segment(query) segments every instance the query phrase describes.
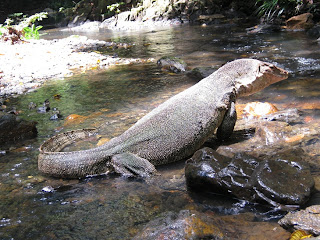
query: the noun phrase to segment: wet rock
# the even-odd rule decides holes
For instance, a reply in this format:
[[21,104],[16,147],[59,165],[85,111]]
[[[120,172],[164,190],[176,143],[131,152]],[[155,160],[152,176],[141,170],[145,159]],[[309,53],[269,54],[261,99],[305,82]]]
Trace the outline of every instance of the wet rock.
[[216,24],[220,22],[221,20],[227,18],[224,15],[220,14],[213,14],[211,15],[200,15],[197,20],[199,23],[204,24],[214,24],[212,23]]
[[36,103],[32,102],[30,102],[28,106],[29,110],[35,109],[37,105]]
[[255,191],[259,196],[257,197],[263,199],[270,203],[274,202],[289,205],[300,205],[306,202],[309,198],[314,187],[314,181],[311,175],[310,170],[308,164],[302,162],[298,162],[287,160],[280,160],[265,160],[259,164],[251,177]]
[[[312,166],[320,166],[319,156],[320,152],[320,142],[319,138],[320,128],[320,122],[315,120],[306,122],[306,116],[307,112],[303,111],[291,110],[286,113],[287,109],[274,114],[264,116],[258,119],[252,118],[254,119],[238,119],[233,133],[229,141],[222,144],[218,142],[215,137],[212,138],[207,141],[206,146],[215,146],[219,145],[216,152],[226,156],[233,157],[236,152],[246,152],[257,158],[264,159],[276,159],[275,156],[283,152],[281,159],[287,159],[294,160],[294,156],[298,158],[297,161],[306,161]],[[295,155],[289,154],[291,152],[295,152]]]
[[258,125],[256,126],[254,139],[257,141],[264,143],[266,145],[271,145],[284,141],[285,137],[291,137],[293,132],[292,126],[291,126],[284,122],[272,121],[267,121],[269,122],[263,121],[265,122],[257,122]]
[[62,118],[62,115],[61,115],[59,110],[57,108],[53,108],[52,114],[49,119],[50,120],[54,120],[52,121],[57,120],[58,120]]
[[92,11],[93,5],[86,1],[87,0],[83,0],[76,4],[76,5],[73,12],[73,20],[68,24],[72,26],[77,25],[84,22],[89,18],[90,14]]
[[188,76],[195,79],[200,81],[201,80],[206,77],[207,77],[212,74],[215,70],[214,68],[208,67],[199,67],[195,68],[191,71],[187,73]]
[[65,9],[61,8],[61,10],[57,11],[50,8],[47,8],[43,9],[43,12],[47,12],[47,17],[48,18],[42,19],[41,24],[43,25],[45,29],[49,29],[58,27],[62,27],[67,25],[67,23],[65,22],[67,18],[65,13],[66,11]]
[[169,239],[199,239],[208,238],[219,239],[223,239],[223,234],[218,227],[212,224],[208,223],[197,216],[193,212],[186,210],[177,213],[171,212],[167,212],[163,214],[158,218],[148,223],[144,230],[133,239],[142,239],[149,240],[161,239],[161,236],[165,236]]
[[55,192],[55,189],[51,186],[47,186],[41,189],[42,192],[50,193]]
[[[317,134],[319,130],[319,126],[315,126],[315,130],[313,127],[306,127],[303,122],[295,122],[291,121],[290,124],[286,122],[278,121],[257,121],[256,124],[254,137],[249,140],[248,143],[250,142],[252,143],[256,142],[256,146],[260,146],[261,149],[263,145],[278,148],[276,149],[287,148],[296,145],[300,144],[301,145],[303,141],[302,140],[306,141],[310,137],[315,134]],[[287,144],[290,143],[290,145]]]
[[301,229],[309,232],[317,236],[320,235],[320,205],[314,205],[309,207],[304,210],[302,210],[295,212],[289,212],[285,217],[280,220],[279,219],[279,224],[284,227],[287,228]]
[[313,17],[314,16],[310,13],[306,13],[292,17],[286,21],[286,25],[287,29],[294,30],[303,30],[311,28],[314,24],[312,19]]
[[316,25],[310,29],[309,29],[307,33],[310,37],[319,38],[320,36],[320,24],[318,24]]
[[184,61],[176,57],[162,57],[157,61],[157,65],[161,67],[163,69],[172,72],[176,73],[185,72],[186,70],[187,65],[186,64]]
[[246,105],[243,110],[243,115],[247,117],[259,117],[267,115],[278,112],[278,110],[273,104],[266,102],[251,102],[247,104]]
[[39,113],[45,113],[49,111],[50,109],[51,108],[46,106],[42,106],[38,108],[37,111]]
[[263,23],[265,24],[260,24],[253,27],[248,28],[246,29],[248,33],[253,34],[258,33],[262,33],[277,32],[281,31],[281,27],[280,24],[269,24]]
[[267,202],[272,205],[277,206],[280,204],[287,205],[300,205],[306,202],[310,196],[314,183],[308,164],[302,162],[298,162],[287,160],[261,160],[242,153],[236,154],[232,159],[221,155],[209,148],[204,148],[197,151],[192,158],[187,161],[185,170],[187,185],[192,189],[205,189],[205,190],[218,193],[231,194],[238,198],[247,200],[251,202]]
[[66,117],[65,121],[64,126],[72,125],[76,125],[82,123],[88,118],[87,116],[83,116],[76,114],[70,114],[70,115]]
[[99,32],[100,26],[101,26],[101,22],[96,21],[90,22],[92,21],[87,21],[83,23],[80,23],[80,25],[76,25],[76,26],[65,29],[65,31],[82,32]]
[[[177,213],[173,212],[166,212],[162,214],[157,218],[147,223],[143,230],[132,239],[160,240],[161,239],[241,239],[255,239],[266,240],[271,238],[274,239],[289,239],[290,234],[280,227],[273,223],[260,223],[254,222],[253,217],[245,215],[231,216],[217,216],[210,212],[206,213],[202,213],[197,211],[183,210]],[[259,229],[256,233],[252,233],[252,228]]]
[[50,109],[50,102],[47,98],[42,105],[42,106],[37,109],[37,112],[40,113],[45,113],[49,111]]
[[288,123],[294,123],[301,122],[300,115],[301,117],[301,112],[297,109],[295,108],[291,108],[293,109],[288,109],[269,114],[268,116],[261,116],[262,119],[269,121],[280,121]]
[[16,116],[15,115],[2,112],[0,112],[0,145],[10,142],[15,142],[36,137],[37,135],[36,122],[23,120]]
[[292,144],[288,145],[288,139],[297,139],[296,143],[297,145],[300,141],[295,137],[299,136],[303,136],[300,140],[307,137],[317,133],[319,128],[316,123],[312,126],[307,127],[304,123],[303,116],[300,116],[300,112],[295,110],[291,111],[282,111],[269,115],[265,115],[258,119],[252,118],[254,119],[239,119],[236,124],[235,131],[233,134],[234,137],[241,137],[236,135],[239,133],[244,132],[244,134],[251,129],[253,129],[253,133],[247,137],[249,137],[248,141],[238,141],[229,146],[229,149],[239,149],[232,152],[247,151],[262,152],[266,150],[265,148],[268,147],[274,152],[275,150],[280,149],[288,148],[293,146]]

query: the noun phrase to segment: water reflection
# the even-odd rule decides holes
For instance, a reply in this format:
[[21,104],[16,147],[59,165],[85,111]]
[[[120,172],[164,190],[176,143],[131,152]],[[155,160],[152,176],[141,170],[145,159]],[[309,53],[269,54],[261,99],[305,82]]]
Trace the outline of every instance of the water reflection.
[[[128,239],[136,234],[144,224],[161,213],[169,210],[176,211],[183,209],[211,210],[223,214],[235,214],[248,211],[254,212],[260,220],[276,218],[282,214],[260,206],[255,206],[224,197],[192,195],[188,193],[185,185],[183,163],[160,167],[159,170],[162,175],[149,182],[137,179],[130,180],[115,176],[106,176],[77,180],[69,180],[55,179],[43,176],[37,170],[37,147],[52,134],[70,129],[96,127],[104,137],[110,138],[121,133],[149,111],[173,95],[194,84],[194,80],[184,75],[171,75],[160,70],[152,63],[138,65],[120,66],[101,72],[90,72],[62,80],[50,81],[43,88],[12,100],[8,103],[9,107],[14,106],[21,111],[21,116],[28,119],[38,121],[39,135],[37,139],[26,141],[15,146],[5,146],[6,154],[0,154],[0,239],[86,239],[90,238],[103,239]],[[314,107],[309,109],[311,114],[318,118],[319,94],[320,78],[319,45],[300,32],[255,34],[247,34],[243,27],[219,25],[210,27],[186,26],[153,32],[135,33],[125,35],[109,32],[96,33],[90,36],[102,40],[133,43],[129,49],[102,49],[107,54],[117,54],[121,56],[145,58],[150,57],[158,58],[165,55],[179,56],[187,62],[190,68],[197,67],[210,67],[217,68],[226,62],[240,57],[253,57],[275,63],[291,72],[291,77],[286,81],[280,82],[251,97],[243,98],[239,103],[247,102],[251,100],[270,101],[284,108],[290,104],[303,106],[307,109],[306,103],[312,103]],[[59,108],[64,119],[57,121],[49,121],[50,113],[40,114],[27,108],[30,101],[40,104],[47,99],[51,100],[51,107]],[[65,124],[65,119],[70,113],[84,116],[83,120],[75,124]],[[46,38],[63,37],[71,33],[52,32]],[[53,99],[56,94],[62,95],[60,99]]]

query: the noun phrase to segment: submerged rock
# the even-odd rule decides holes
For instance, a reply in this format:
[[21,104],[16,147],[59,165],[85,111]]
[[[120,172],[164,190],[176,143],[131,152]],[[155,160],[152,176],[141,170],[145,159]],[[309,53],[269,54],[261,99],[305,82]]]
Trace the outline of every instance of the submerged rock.
[[315,38],[319,38],[320,36],[320,25],[319,23],[313,27],[312,28],[308,30],[307,35],[308,33],[308,36]]
[[76,114],[70,114],[70,115],[66,117],[65,121],[64,126],[71,125],[79,124],[83,122],[87,119],[87,117]]
[[171,72],[177,73],[184,72],[186,71],[187,65],[184,61],[176,57],[161,57],[157,62],[158,66],[162,67],[161,68]]
[[231,194],[238,198],[247,200],[251,202],[266,202],[274,206],[285,205],[300,205],[306,202],[309,198],[314,185],[314,181],[311,175],[309,167],[307,163],[280,159],[276,160],[261,160],[242,153],[237,154],[232,159],[219,154],[213,150],[207,147],[197,151],[186,163],[185,171],[187,184],[191,189],[206,189],[204,190],[218,193]]
[[191,71],[186,74],[190,77],[200,81],[201,80],[206,77],[207,77],[213,73],[216,69],[209,67],[198,67],[193,69],[191,70],[193,71]]
[[63,116],[61,115],[59,110],[57,108],[53,108],[52,114],[49,119],[50,120],[52,120],[53,121],[62,119]]
[[[254,216],[243,214],[232,216],[219,216],[212,213],[213,212],[204,213],[196,211],[182,210],[179,212],[166,212],[162,214],[157,218],[147,223],[142,231],[136,235],[133,239],[157,240],[164,239],[245,239],[258,239],[262,240],[273,239],[273,240],[288,239],[290,234],[280,227],[275,224],[277,223],[255,222],[254,220]],[[253,227],[258,230],[256,232],[252,232]]]
[[200,24],[213,24],[220,23],[221,20],[227,18],[224,15],[220,14],[214,14],[210,15],[200,15],[197,20]]
[[268,121],[280,121],[288,123],[294,123],[301,122],[301,119],[299,119],[301,114],[298,109],[294,108],[290,108],[292,109],[288,109],[280,111],[276,111],[273,113],[268,114],[267,116],[263,115],[260,117]]
[[162,239],[161,236],[165,236],[169,239],[201,239],[206,238],[223,239],[223,234],[218,227],[212,224],[208,223],[207,224],[208,220],[204,221],[190,211],[186,210],[183,210],[178,213],[172,212],[166,212],[159,217],[152,221],[148,223],[144,230],[133,239],[143,239],[147,240]]
[[309,232],[315,235],[320,235],[320,205],[314,205],[309,207],[304,210],[296,211],[298,212],[289,212],[285,217],[280,220],[279,219],[279,224],[284,227],[287,228],[301,229]]
[[281,31],[281,27],[280,24],[268,24],[265,23],[257,25],[253,27],[251,27],[246,29],[249,34],[264,33],[277,32]]
[[46,99],[41,107],[40,106],[37,110],[38,113],[45,113],[49,111],[50,109],[50,101],[47,99]]
[[[318,138],[320,129],[319,121],[313,121],[306,123],[308,116],[306,112],[295,109],[288,109],[284,110],[257,118],[241,118],[241,109],[237,108],[237,112],[239,117],[236,124],[233,134],[228,142],[221,144],[217,149],[218,153],[231,157],[238,152],[247,152],[251,155],[261,159],[274,159],[275,152],[278,153],[287,150],[291,151],[295,148],[304,150],[304,152],[301,156],[302,160],[312,164],[320,165],[317,156],[319,153],[319,147],[305,143],[309,143],[309,139]],[[206,143],[206,146],[211,146],[219,144],[214,137]],[[292,160],[292,158],[287,158],[284,155],[282,159],[288,159]]]
[[36,122],[23,120],[16,116],[15,115],[2,112],[0,112],[0,145],[10,142],[15,142],[36,137],[37,135]]

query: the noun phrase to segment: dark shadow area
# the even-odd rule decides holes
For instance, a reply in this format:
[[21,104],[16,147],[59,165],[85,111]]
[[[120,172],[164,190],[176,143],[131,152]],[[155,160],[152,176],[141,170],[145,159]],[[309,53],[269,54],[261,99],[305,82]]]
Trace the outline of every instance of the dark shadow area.
[[248,128],[250,129],[245,129],[234,131],[229,139],[224,141],[219,141],[221,140],[217,139],[215,135],[211,138],[207,140],[203,146],[204,147],[209,147],[215,150],[220,146],[225,146],[241,142],[248,140],[254,136],[255,132],[255,128]]

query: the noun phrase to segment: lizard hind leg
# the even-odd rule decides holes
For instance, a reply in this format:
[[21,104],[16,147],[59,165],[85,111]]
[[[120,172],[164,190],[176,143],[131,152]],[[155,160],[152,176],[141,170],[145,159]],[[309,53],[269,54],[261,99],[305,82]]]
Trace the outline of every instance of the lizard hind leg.
[[114,168],[115,172],[127,177],[132,177],[137,176],[144,177],[148,177],[156,172],[156,170],[153,164],[152,164],[147,160],[136,155],[131,153],[122,153],[114,155],[113,155],[111,159],[111,163]]

